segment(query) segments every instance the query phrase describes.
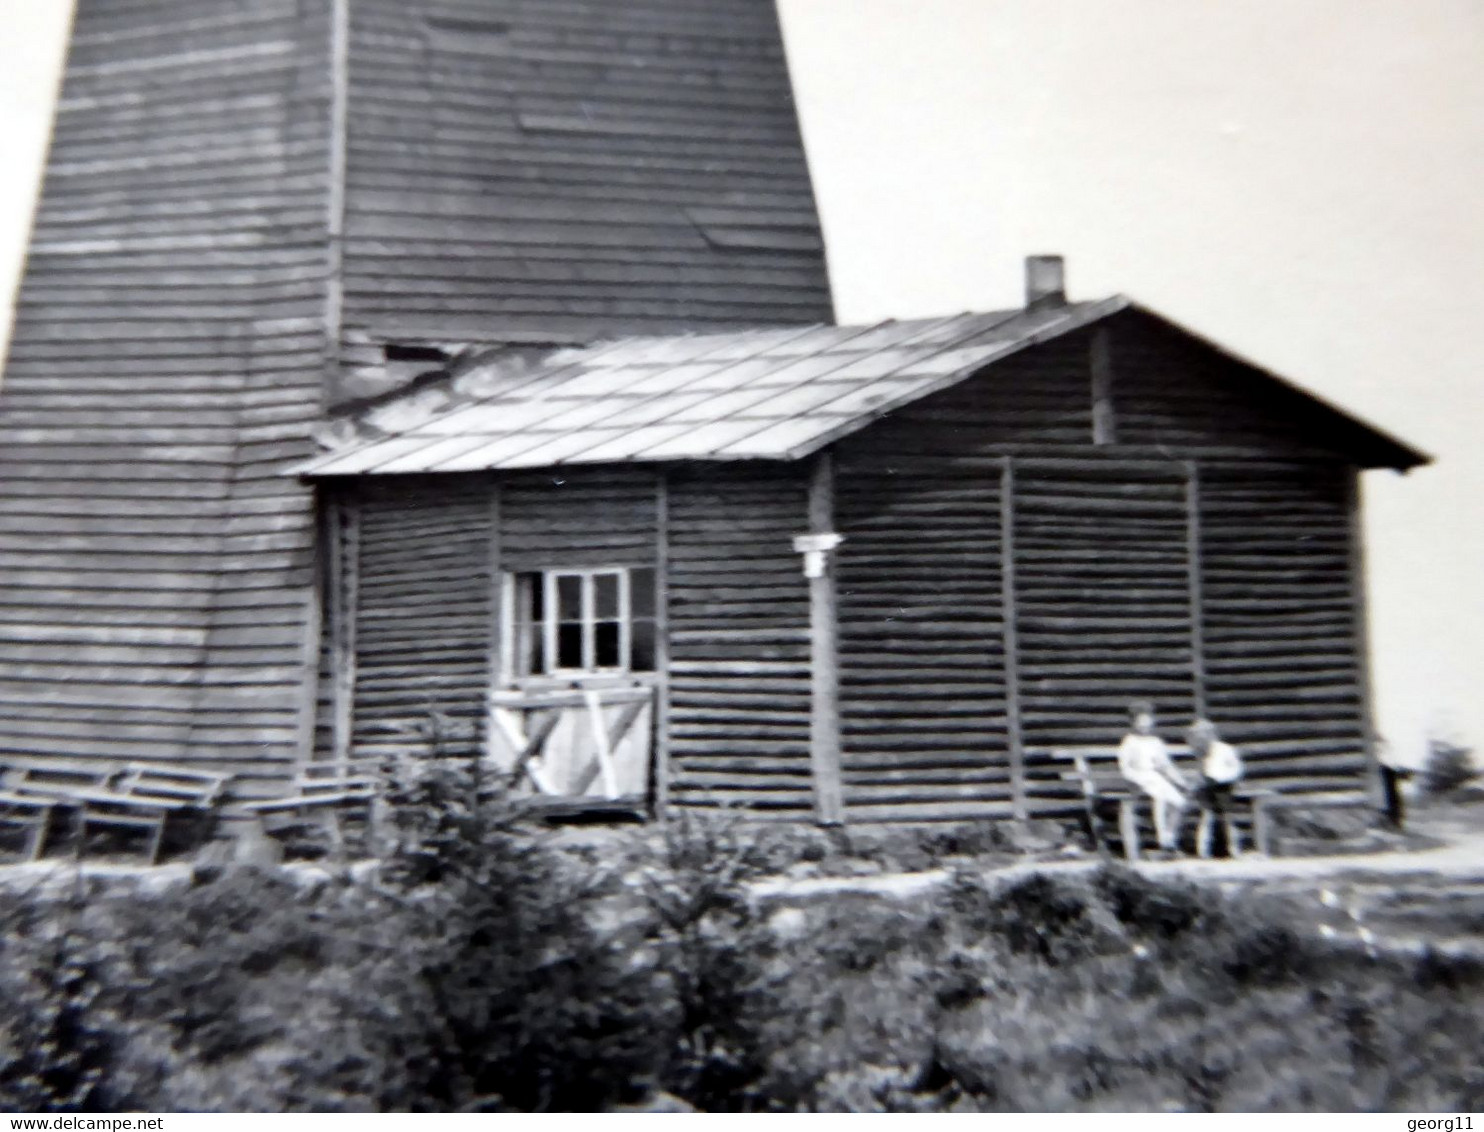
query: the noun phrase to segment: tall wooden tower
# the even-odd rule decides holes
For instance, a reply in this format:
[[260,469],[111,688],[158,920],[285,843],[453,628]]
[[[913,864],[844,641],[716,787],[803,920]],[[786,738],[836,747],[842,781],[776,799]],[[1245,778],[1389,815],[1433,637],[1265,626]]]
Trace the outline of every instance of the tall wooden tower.
[[772,0],[79,0],[54,136],[0,398],[0,754],[178,761],[236,771],[246,794],[267,792],[308,742],[318,641],[313,494],[284,470],[312,453],[312,431],[333,402],[382,390],[414,363],[475,343],[578,343],[624,332],[829,320],[830,308],[820,236]]

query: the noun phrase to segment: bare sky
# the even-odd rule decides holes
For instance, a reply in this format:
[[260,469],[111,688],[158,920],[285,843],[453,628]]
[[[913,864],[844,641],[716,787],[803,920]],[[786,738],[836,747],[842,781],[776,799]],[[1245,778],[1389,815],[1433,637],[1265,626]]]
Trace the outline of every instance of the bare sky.
[[[1484,407],[1478,315],[1484,303],[1484,4],[1458,0],[781,0],[789,52],[827,236],[838,316],[847,321],[1005,307],[1020,301],[1020,258],[1035,251],[1067,254],[1073,298],[1124,292],[1434,453],[1438,464],[1405,477],[1373,472],[1366,483],[1374,651],[1381,728],[1401,756],[1415,761],[1430,730],[1484,746],[1484,508],[1484,448],[1476,438]],[[67,24],[67,0],[4,0],[0,5],[0,296],[8,295],[21,258]]]

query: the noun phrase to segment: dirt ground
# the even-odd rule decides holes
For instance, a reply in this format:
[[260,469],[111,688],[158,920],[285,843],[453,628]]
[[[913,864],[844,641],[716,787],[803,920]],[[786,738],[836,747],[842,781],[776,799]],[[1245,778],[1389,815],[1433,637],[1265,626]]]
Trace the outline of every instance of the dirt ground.
[[[1362,948],[1419,950],[1427,946],[1484,955],[1484,792],[1453,801],[1426,800],[1411,807],[1406,837],[1388,836],[1380,841],[1393,847],[1375,851],[1329,852],[1323,842],[1302,846],[1302,855],[1208,860],[1141,861],[1133,867],[1146,876],[1214,885],[1226,889],[1255,888],[1292,906],[1295,918],[1327,937],[1351,941]],[[1023,856],[991,852],[942,860],[938,867],[876,865],[869,875],[817,875],[809,866],[752,882],[751,893],[758,902],[783,907],[848,893],[872,894],[885,899],[910,899],[948,883],[956,870],[970,868],[992,882],[1008,883],[1031,874],[1090,871],[1105,863],[1094,854],[1067,849],[1064,855],[1050,848]],[[152,868],[124,861],[75,862],[69,859],[49,859],[41,862],[0,866],[0,888],[68,888],[82,877],[159,889],[191,884],[192,865],[181,861]],[[632,830],[575,831],[555,838],[591,844],[592,856],[601,861],[618,840],[636,835]],[[308,862],[289,867],[307,880],[325,873],[323,866]],[[353,868],[375,867],[373,862],[362,862]]]

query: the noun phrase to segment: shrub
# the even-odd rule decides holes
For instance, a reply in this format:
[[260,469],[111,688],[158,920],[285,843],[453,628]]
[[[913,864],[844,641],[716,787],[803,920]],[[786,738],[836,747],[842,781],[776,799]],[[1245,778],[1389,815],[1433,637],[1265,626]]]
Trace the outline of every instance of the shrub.
[[181,892],[102,891],[67,906],[41,896],[8,904],[0,969],[1,1104],[14,1109],[298,1109],[597,1108],[612,1102],[663,1064],[674,1039],[671,1003],[651,964],[638,961],[629,941],[601,929],[603,897],[586,878],[567,870],[502,798],[438,816],[439,791],[466,785],[445,766],[410,794],[430,810],[402,816],[400,848],[381,883],[295,882],[286,874],[232,869]]
[[50,909],[43,903],[23,898],[6,908],[0,970],[0,999],[8,1006],[0,1026],[0,1107],[10,1111],[83,1111],[102,1107],[109,1102],[104,1080],[112,1057],[109,1035],[98,1026],[91,1008],[100,991],[100,979],[77,928],[78,905],[71,901]]
[[1475,1047],[1484,964],[1435,952],[1411,959],[1366,955],[1310,932],[1311,905],[1156,881],[1134,872],[1045,873],[997,883],[963,869],[937,897],[895,900],[856,894],[769,912],[749,899],[745,881],[777,863],[772,832],[724,818],[680,817],[658,839],[564,855],[492,784],[469,782],[476,769],[454,755],[398,788],[397,851],[378,882],[230,869],[175,892],[98,890],[69,897],[8,893],[0,903],[0,1104],[10,1109],[285,1110],[602,1109],[662,1087],[710,1110],[1271,1109],[1447,1109],[1474,1103],[1484,1090]]
[[1157,882],[1127,868],[1110,867],[1101,870],[1094,884],[1095,891],[1119,922],[1138,934],[1170,940],[1194,929],[1212,917],[1211,900],[1192,884]]
[[1445,795],[1459,790],[1480,776],[1481,772],[1474,764],[1471,749],[1440,738],[1434,738],[1429,741],[1428,755],[1423,770],[1423,787],[1431,795]]
[[665,828],[660,866],[643,872],[644,893],[652,916],[650,939],[674,1002],[676,1029],[672,1057],[663,1075],[668,1088],[700,1108],[712,1110],[754,1107],[756,1085],[765,1071],[763,1048],[776,1041],[768,1036],[767,999],[772,995],[765,964],[775,950],[775,940],[747,900],[742,882],[763,870],[771,849],[767,834],[734,817],[682,813]]
[[1120,935],[1094,891],[1080,880],[1067,881],[1045,874],[1035,874],[1002,887],[990,888],[972,874],[956,873],[947,901],[952,914],[963,918],[970,931],[1002,940],[1012,954],[1026,955],[1053,966],[1084,959],[1107,948]]
[[514,1109],[595,1109],[624,1095],[630,1081],[653,1071],[668,1048],[675,1023],[653,963],[633,954],[620,937],[598,930],[601,908],[597,891],[583,879],[563,870],[535,838],[501,831],[483,839],[477,863],[428,894],[420,909],[438,925],[438,944],[419,965],[453,1045],[448,1053],[476,1100]]

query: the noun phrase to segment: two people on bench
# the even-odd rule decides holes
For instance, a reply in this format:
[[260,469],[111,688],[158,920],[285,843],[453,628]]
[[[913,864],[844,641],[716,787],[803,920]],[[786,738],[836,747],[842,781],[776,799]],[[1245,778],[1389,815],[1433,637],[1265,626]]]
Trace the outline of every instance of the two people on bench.
[[1233,810],[1233,792],[1244,771],[1237,749],[1220,740],[1216,726],[1208,720],[1196,719],[1187,732],[1187,740],[1200,772],[1194,782],[1176,766],[1164,741],[1155,733],[1155,706],[1146,700],[1130,704],[1130,730],[1119,746],[1118,762],[1121,774],[1151,799],[1157,841],[1164,856],[1175,856],[1182,815],[1192,800],[1202,809],[1197,834],[1198,851],[1203,858],[1211,856],[1213,827],[1218,818],[1224,823],[1229,855],[1237,855],[1239,845]]

